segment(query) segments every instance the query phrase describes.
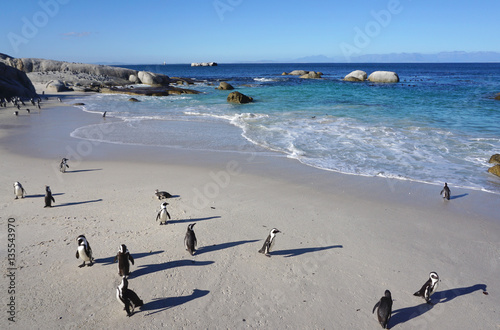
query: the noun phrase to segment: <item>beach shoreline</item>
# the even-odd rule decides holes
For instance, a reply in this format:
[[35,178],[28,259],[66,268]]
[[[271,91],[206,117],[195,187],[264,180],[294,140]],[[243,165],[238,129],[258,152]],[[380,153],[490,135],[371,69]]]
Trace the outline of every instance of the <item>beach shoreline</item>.
[[[71,138],[69,134],[78,127],[103,122],[103,117],[67,105],[79,94],[62,93],[63,104],[56,103],[53,95],[47,108],[14,117],[11,109],[1,109],[0,152],[3,160],[1,184],[4,188],[1,219],[2,235],[6,237],[8,217],[16,219],[18,226],[18,325],[35,327],[39,324],[60,328],[83,326],[116,327],[126,320],[131,328],[156,327],[222,328],[267,327],[328,328],[335,324],[339,327],[372,328],[379,326],[370,310],[386,289],[390,289],[395,300],[392,327],[399,325],[405,328],[443,328],[498,327],[499,297],[481,292],[498,292],[499,242],[498,195],[474,190],[452,188],[452,200],[444,202],[438,194],[442,187],[415,182],[340,174],[310,167],[288,158],[263,152],[214,152],[112,144]],[[113,295],[120,278],[111,259],[122,242],[136,255],[129,286],[146,302],[144,307],[128,320]],[[443,282],[435,295],[437,305],[426,310],[424,301],[411,295],[424,283],[430,271],[438,271]],[[79,269],[74,258],[78,234],[86,234],[96,254],[96,266]],[[169,200],[172,223],[161,227],[154,220],[160,202],[153,197],[154,189],[166,190],[178,197]],[[186,225],[192,222],[200,223],[194,228],[199,238],[199,253],[191,258],[181,245]],[[270,259],[256,253],[272,227],[282,230]],[[57,201],[53,209],[43,209],[43,185],[50,185]],[[29,193],[26,199],[14,200],[10,187],[19,180]],[[58,160],[69,154],[69,173],[58,173]],[[82,285],[100,287],[95,291],[82,289]]]

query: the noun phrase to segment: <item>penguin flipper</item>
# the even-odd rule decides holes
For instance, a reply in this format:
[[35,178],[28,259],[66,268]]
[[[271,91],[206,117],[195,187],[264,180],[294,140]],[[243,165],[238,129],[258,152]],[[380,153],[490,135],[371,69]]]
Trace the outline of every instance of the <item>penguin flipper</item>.
[[379,300],[374,306],[372,311],[372,315],[378,306],[379,308],[379,306],[381,302],[381,300]]
[[79,253],[77,249],[76,256],[77,260],[79,257]]
[[55,200],[54,197],[51,196],[52,203],[53,201],[55,204]]
[[118,259],[118,253],[114,258],[113,263],[115,263]]
[[166,211],[167,216],[169,220],[171,219],[170,214]]
[[158,212],[156,218],[156,220],[157,222],[160,217],[161,212],[162,211]]
[[132,256],[132,255],[129,254],[129,259],[132,264],[133,266],[134,264],[134,260]]

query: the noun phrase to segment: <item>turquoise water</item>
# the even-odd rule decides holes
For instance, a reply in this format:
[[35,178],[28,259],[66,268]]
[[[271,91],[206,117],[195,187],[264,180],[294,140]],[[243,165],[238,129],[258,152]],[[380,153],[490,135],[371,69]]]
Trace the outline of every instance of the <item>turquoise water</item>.
[[[108,111],[107,116],[121,119],[117,122],[104,124],[113,127],[105,136],[100,137],[100,141],[223,151],[257,151],[244,144],[259,146],[270,152],[296,159],[306,165],[343,173],[368,176],[378,176],[425,182],[440,185],[445,181],[452,185],[500,193],[500,179],[487,173],[489,156],[500,151],[500,102],[492,98],[500,89],[500,64],[227,64],[214,67],[192,67],[185,65],[128,66],[137,70],[146,70],[174,76],[196,78],[199,82],[187,88],[199,90],[203,94],[161,97],[138,97],[143,102],[135,103],[128,102],[129,95],[97,95],[84,98],[84,111],[96,112]],[[354,83],[341,81],[345,75],[357,68],[369,73],[378,70],[396,71],[402,82],[395,84]],[[218,80],[226,80],[239,91],[254,98],[254,103],[243,105],[233,105],[226,102],[228,91],[215,90]],[[296,69],[322,71],[324,79],[319,80],[306,80],[280,74]],[[72,133],[74,137],[87,138],[92,127],[83,127]]]

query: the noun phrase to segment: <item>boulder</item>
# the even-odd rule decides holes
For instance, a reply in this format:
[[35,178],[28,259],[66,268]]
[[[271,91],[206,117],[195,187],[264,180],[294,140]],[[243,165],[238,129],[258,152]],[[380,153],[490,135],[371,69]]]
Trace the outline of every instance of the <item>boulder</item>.
[[204,66],[215,66],[219,65],[215,62],[203,62],[199,63],[191,63],[192,68],[193,67]]
[[301,76],[305,75],[309,73],[309,71],[301,70],[294,70],[292,71],[291,72],[287,74],[290,75],[296,75]]
[[395,72],[385,71],[374,71],[368,78],[368,80],[372,82],[387,83],[395,83],[399,82],[399,77]]
[[300,76],[300,78],[305,79],[318,79],[322,77],[322,73],[321,72],[309,71],[308,73]]
[[250,97],[243,94],[239,92],[235,91],[230,93],[227,98],[227,102],[236,103],[242,104],[252,102],[253,100],[254,99]]
[[65,83],[60,80],[50,80],[46,85],[46,91],[49,92],[53,93],[56,92],[62,92],[70,90],[65,84]]
[[361,81],[365,81],[367,78],[367,73],[361,70],[356,70],[354,71],[353,71],[344,77],[344,81],[355,81],[353,82]]
[[489,168],[488,171],[488,172],[498,176],[500,177],[500,166],[498,163],[497,165],[493,165],[495,166]]
[[219,87],[218,85],[217,89],[222,90],[233,90],[234,88],[233,86],[226,82],[220,82]]
[[171,82],[168,76],[163,75],[145,71],[139,71],[138,73],[138,77],[141,83],[149,85],[165,85]]
[[497,93],[495,97],[494,96],[495,100],[500,100],[500,93]]
[[134,102],[140,102],[138,99],[134,98],[129,98],[129,100],[127,101]]
[[75,103],[72,105],[77,106],[84,106],[85,104],[86,103],[77,102],[79,103]]
[[9,98],[13,96],[25,97],[26,98],[33,98],[37,95],[34,87],[30,79],[27,77],[26,73],[21,71],[2,62],[0,62],[0,97],[5,98]]
[[131,83],[136,84],[140,82],[140,81],[137,75],[133,74],[131,75],[130,75],[128,79]]
[[490,163],[500,164],[500,154],[495,154],[490,157],[489,162]]

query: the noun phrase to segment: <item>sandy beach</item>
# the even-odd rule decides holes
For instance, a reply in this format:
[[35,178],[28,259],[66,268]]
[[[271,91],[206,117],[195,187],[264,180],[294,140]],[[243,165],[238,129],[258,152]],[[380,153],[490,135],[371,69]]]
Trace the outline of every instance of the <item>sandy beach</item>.
[[[445,201],[440,197],[441,183],[434,185],[380,178],[343,175],[306,166],[278,154],[198,151],[101,143],[71,138],[70,133],[76,128],[109,120],[71,107],[73,94],[61,92],[62,104],[53,96],[42,104],[42,109],[13,115],[14,107],[0,109],[0,161],[1,211],[2,301],[4,312],[0,322],[2,328],[36,329],[109,328],[154,329],[158,328],[217,329],[259,328],[264,329],[376,329],[381,327],[371,309],[388,288],[394,300],[390,329],[500,329],[500,240],[500,195],[452,187],[452,200]],[[112,263],[120,244],[126,244],[135,261],[129,279],[129,287],[145,302],[129,319],[116,299],[115,292],[120,280],[117,264]],[[95,264],[91,267],[78,268],[82,261],[75,258],[77,235],[86,236],[94,252]],[[413,295],[426,281],[433,270],[442,278],[431,305]],[[155,189],[165,190],[175,196],[167,201],[171,220],[161,227],[155,219],[161,203],[154,195]],[[196,223],[194,229],[198,238],[198,251],[193,257],[188,254],[182,243],[189,223]],[[280,229],[270,259],[258,252],[272,227]],[[49,185],[56,201],[53,208],[44,208],[44,185]],[[13,184],[20,181],[28,193],[24,199],[14,200]],[[59,161],[66,156],[70,167],[65,174],[58,172]],[[8,256],[8,238],[14,238],[15,250]],[[15,224],[15,236],[8,236],[9,223]]]

